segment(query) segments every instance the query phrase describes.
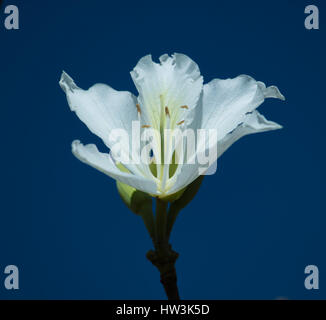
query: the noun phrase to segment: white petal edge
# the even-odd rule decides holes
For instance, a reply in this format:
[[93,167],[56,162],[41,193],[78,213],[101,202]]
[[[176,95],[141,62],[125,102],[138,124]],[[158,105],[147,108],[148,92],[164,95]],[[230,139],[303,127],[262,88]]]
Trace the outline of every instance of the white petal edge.
[[111,129],[123,129],[130,133],[133,119],[138,121],[136,103],[136,99],[130,92],[122,91],[117,91],[105,84],[95,84],[87,90],[84,90],[78,87],[73,80],[67,73],[63,72],[59,83],[61,87],[66,94],[70,109],[75,112],[81,121],[87,126],[90,131],[100,137],[107,146],[111,148],[112,141],[109,140]]
[[[247,135],[251,134],[280,129],[282,128],[282,126],[272,121],[267,120],[265,117],[256,110],[251,113],[246,114],[245,118],[243,123],[238,126],[235,130],[225,136],[222,140],[218,141],[217,146],[217,157],[215,162],[205,171],[204,175],[213,175],[216,171],[217,165],[216,161],[231,145],[241,138]],[[173,187],[171,188],[170,193],[174,193],[188,185],[196,179],[200,174],[201,170],[201,165],[196,163],[197,164],[185,164],[181,169],[178,175],[175,177],[176,181]],[[207,155],[209,152],[207,149],[206,151]]]
[[265,98],[277,98],[283,100],[285,99],[276,86],[266,87],[264,83],[253,79],[252,77],[245,75],[241,75],[233,79],[227,79],[223,80],[219,79],[215,79],[204,85],[203,92],[203,114],[201,127],[206,129],[213,128],[217,129],[217,132],[219,140],[223,139],[228,133],[233,131],[238,125],[245,121],[246,114],[255,110],[258,106],[262,104]]
[[[226,135],[223,139],[218,142],[217,151],[217,159],[221,157],[225,151],[233,145],[237,141],[241,138],[247,135],[269,131],[281,129],[282,126],[272,121],[267,120],[265,117],[256,110],[251,113],[247,114],[244,122],[240,125],[232,132]],[[208,175],[214,174],[216,170],[216,163],[214,163],[206,172],[205,174]]]
[[86,164],[87,164],[114,179],[129,185],[139,190],[152,194],[157,194],[157,189],[156,184],[153,180],[147,179],[141,176],[135,175],[119,170],[113,160],[110,154],[104,153],[99,152],[97,148],[94,144],[83,145],[79,140],[72,141],[72,153],[81,161]]
[[265,117],[256,110],[251,113],[246,115],[245,121],[238,127],[232,132],[225,136],[225,138],[218,142],[218,158],[235,142],[246,135],[268,131],[280,129],[282,128],[282,126],[272,121],[267,120]]

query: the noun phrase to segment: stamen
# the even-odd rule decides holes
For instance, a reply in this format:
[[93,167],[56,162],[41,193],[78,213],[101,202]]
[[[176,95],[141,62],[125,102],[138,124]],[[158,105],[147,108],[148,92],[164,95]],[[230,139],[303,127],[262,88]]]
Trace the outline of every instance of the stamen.
[[139,114],[141,114],[141,109],[139,104],[136,104],[136,107]]
[[148,125],[142,125],[141,129],[142,128],[150,128],[152,126]]
[[189,109],[187,105],[184,105],[179,108],[185,109]]
[[165,110],[166,117],[167,116],[171,117],[170,116],[170,115],[168,107],[166,105]]
[[184,123],[186,121],[184,120],[181,121],[176,124],[179,125],[180,125]]

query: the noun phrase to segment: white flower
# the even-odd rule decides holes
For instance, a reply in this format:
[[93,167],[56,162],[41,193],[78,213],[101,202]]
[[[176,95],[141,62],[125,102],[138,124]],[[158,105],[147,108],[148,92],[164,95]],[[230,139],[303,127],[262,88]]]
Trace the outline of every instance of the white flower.
[[[64,71],[59,84],[65,92],[70,107],[92,132],[101,138],[108,148],[112,148],[112,142],[109,137],[112,129],[123,129],[131,133],[132,121],[139,120],[143,129],[152,128],[161,131],[166,128],[195,129],[217,129],[217,157],[221,156],[232,144],[240,138],[249,134],[282,128],[277,123],[266,120],[256,109],[266,98],[278,98],[284,100],[283,96],[275,86],[266,87],[264,83],[257,81],[246,75],[241,75],[233,79],[215,79],[204,85],[197,64],[184,54],[175,54],[170,57],[166,54],[160,57],[160,63],[154,63],[150,55],[143,57],[130,74],[140,94],[137,98],[132,94],[124,91],[117,91],[104,84],[96,84],[86,91],[79,88]],[[113,155],[99,152],[95,144],[83,145],[77,140],[72,143],[72,152],[77,158],[113,178],[137,189],[153,195],[166,196],[174,193],[184,188],[199,176],[198,164],[179,164],[174,174],[169,176],[169,164],[157,165],[156,175],[147,163],[136,163],[123,164],[127,170],[120,170]],[[153,147],[154,157],[161,157],[158,153],[160,137],[157,139],[157,148]],[[121,152],[130,154],[129,148],[122,146]]]

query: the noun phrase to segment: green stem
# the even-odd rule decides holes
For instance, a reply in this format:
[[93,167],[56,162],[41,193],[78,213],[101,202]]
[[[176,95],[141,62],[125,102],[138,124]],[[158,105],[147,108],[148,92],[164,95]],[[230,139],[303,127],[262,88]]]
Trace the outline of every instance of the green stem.
[[178,215],[181,210],[181,208],[179,208],[176,206],[171,206],[168,212],[167,218],[167,222],[166,235],[168,240],[170,237],[171,232],[174,224]]
[[153,242],[155,241],[155,223],[152,211],[152,207],[150,202],[149,204],[145,204],[142,209],[140,214],[142,218],[146,228]]
[[168,243],[166,235],[167,213],[167,209],[168,203],[159,199],[160,198],[156,198],[156,240],[154,244],[157,249],[161,251],[166,249],[168,245]]
[[167,296],[169,300],[180,300],[177,284],[177,279],[175,267],[175,263],[179,254],[172,250],[171,246],[169,243],[169,239],[172,228],[180,211],[187,206],[197,193],[199,189],[204,176],[200,176],[188,186],[179,199],[171,203],[169,208],[169,212],[167,212],[168,207],[168,203],[157,198],[156,199],[155,235],[152,237],[155,250],[150,250],[147,254],[147,258],[156,266],[159,271],[161,276],[161,280]]
[[156,202],[155,236],[154,241],[153,241],[155,250],[150,250],[147,254],[147,258],[151,261],[154,266],[156,266],[160,273],[160,279],[169,300],[180,300],[177,284],[177,277],[175,267],[175,263],[178,257],[178,253],[172,250],[171,246],[168,242],[167,231],[167,211],[168,203],[161,200],[157,197]]

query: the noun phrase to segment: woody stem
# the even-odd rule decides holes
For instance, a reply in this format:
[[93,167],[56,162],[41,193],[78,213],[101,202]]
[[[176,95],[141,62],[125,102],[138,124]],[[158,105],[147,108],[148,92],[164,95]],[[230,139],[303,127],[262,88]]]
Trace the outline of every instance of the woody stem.
[[160,273],[161,282],[165,290],[167,296],[169,300],[180,300],[177,284],[177,277],[175,267],[175,263],[178,257],[178,253],[172,250],[171,246],[168,242],[167,231],[167,225],[166,221],[167,217],[167,203],[157,198],[156,203],[156,210],[155,233],[154,246],[155,250],[150,250],[147,254],[147,258],[151,261],[154,266],[156,266]]

